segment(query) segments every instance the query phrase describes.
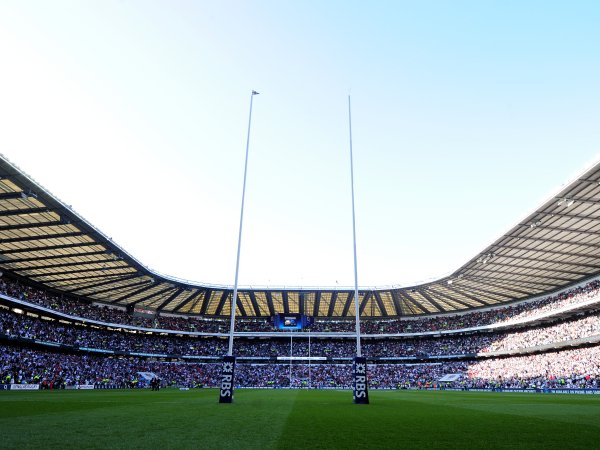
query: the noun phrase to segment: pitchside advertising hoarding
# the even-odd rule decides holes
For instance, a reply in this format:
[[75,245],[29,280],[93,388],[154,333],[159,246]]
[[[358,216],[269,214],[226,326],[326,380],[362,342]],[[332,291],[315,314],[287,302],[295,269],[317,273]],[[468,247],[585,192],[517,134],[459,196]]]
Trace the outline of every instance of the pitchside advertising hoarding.
[[[443,388],[435,388],[423,389],[430,391],[494,392],[501,393],[555,394],[590,395],[600,395],[600,389],[579,389],[573,388],[551,389],[516,389],[512,388],[498,389],[494,389],[476,388],[472,389],[458,388]],[[363,376],[366,380],[366,374],[363,374],[363,369],[360,365],[355,373],[354,397],[355,403],[368,403],[368,387],[366,381],[362,387],[363,381]],[[222,403],[230,403],[233,398],[233,374],[235,361],[233,366],[228,366],[228,371],[223,373],[223,379],[221,385],[221,397],[225,397]],[[0,391],[16,390],[20,391],[41,390],[38,384],[0,384]],[[113,384],[99,384],[97,385],[78,385],[66,386],[66,389],[74,390],[111,389],[118,389],[121,387]],[[345,389],[342,387],[333,387],[324,386],[316,388],[324,390],[339,389]],[[398,388],[380,388],[376,390],[395,390]],[[270,387],[255,387],[252,389],[273,389]],[[411,390],[416,390],[416,388],[411,388]]]
[[10,386],[10,390],[39,390],[39,384],[11,384]]

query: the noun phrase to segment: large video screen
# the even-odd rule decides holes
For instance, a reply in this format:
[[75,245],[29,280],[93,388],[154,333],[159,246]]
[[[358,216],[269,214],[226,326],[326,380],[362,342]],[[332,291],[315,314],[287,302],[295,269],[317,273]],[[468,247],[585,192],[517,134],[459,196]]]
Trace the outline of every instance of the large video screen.
[[300,314],[275,314],[273,322],[275,329],[284,330],[300,330],[309,326],[313,323],[312,317],[307,316]]

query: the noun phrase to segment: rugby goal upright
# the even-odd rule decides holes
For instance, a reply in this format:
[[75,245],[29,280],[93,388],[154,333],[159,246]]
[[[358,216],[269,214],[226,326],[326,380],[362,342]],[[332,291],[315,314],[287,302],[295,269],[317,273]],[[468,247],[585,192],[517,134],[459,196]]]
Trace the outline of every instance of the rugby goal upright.
[[355,319],[356,341],[356,355],[353,361],[353,400],[355,404],[369,404],[367,372],[367,363],[366,358],[362,356],[361,350],[360,319],[357,262],[356,233],[355,214],[354,185],[353,159],[352,138],[351,101],[350,94],[348,100],[349,136],[350,165],[351,185],[352,213],[353,245],[354,267],[354,287]]
[[233,354],[233,344],[235,324],[235,317],[237,300],[239,267],[243,224],[246,185],[248,162],[253,100],[254,96],[260,94],[253,90],[251,94],[245,158],[243,184],[241,206],[239,227],[237,251],[235,274],[234,287],[231,299],[231,311],[228,350],[227,354],[223,358],[221,382],[219,396],[219,403],[232,403],[234,396],[235,368],[235,357]]

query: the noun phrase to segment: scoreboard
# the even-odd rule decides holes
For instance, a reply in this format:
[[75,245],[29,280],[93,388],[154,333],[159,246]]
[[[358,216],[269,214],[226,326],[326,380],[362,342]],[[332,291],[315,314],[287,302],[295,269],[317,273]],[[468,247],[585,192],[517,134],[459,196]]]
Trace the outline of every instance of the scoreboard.
[[273,318],[273,324],[275,328],[279,330],[301,330],[308,327],[313,324],[314,319],[312,317],[300,314],[276,314]]

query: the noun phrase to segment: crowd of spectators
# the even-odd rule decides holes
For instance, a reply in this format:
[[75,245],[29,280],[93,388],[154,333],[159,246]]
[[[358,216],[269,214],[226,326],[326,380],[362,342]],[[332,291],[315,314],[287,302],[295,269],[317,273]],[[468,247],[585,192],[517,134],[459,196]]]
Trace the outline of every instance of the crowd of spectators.
[[497,386],[507,388],[521,388],[525,387],[550,388],[600,388],[600,346],[599,346],[548,353],[497,359],[491,359],[479,360],[470,364],[466,374],[465,386],[472,388],[476,387],[487,388]]
[[[422,364],[368,364],[369,384],[371,388],[424,388],[438,386],[464,389],[483,388],[537,388],[600,388],[600,346],[512,358]],[[68,386],[82,384],[102,386],[133,387],[139,371],[155,373],[166,385],[185,387],[215,387],[219,385],[221,365],[216,363],[204,363],[161,362],[137,358],[111,358],[89,355],[69,355],[3,345],[0,349],[0,380],[5,383],[32,383],[49,385],[64,384]],[[237,363],[235,384],[242,387],[273,387],[350,388],[352,383],[351,364],[345,364],[258,364],[243,364]],[[459,380],[449,383],[439,382],[440,378],[448,374],[460,375]]]
[[[208,333],[214,336],[152,334],[67,323],[14,312],[5,307],[0,310],[0,381],[6,383],[35,383],[45,387],[84,384],[102,386],[133,387],[139,372],[154,372],[165,384],[189,387],[214,387],[219,384],[221,367],[218,363],[181,362],[181,356],[219,358],[227,352],[227,340],[215,335],[229,332],[229,319],[165,314],[143,317],[131,314],[121,307],[103,306],[37,289],[3,277],[0,281],[0,293],[74,316],[103,322],[148,328]],[[460,374],[458,381],[440,384],[446,387],[465,389],[484,388],[600,388],[600,346],[531,354],[532,349],[600,336],[600,313],[591,311],[565,320],[513,330],[395,338],[362,338],[363,355],[369,358],[387,359],[387,363],[369,364],[369,383],[372,388],[426,388],[440,385],[439,379],[446,374]],[[323,356],[330,362],[313,364],[237,363],[236,384],[242,387],[279,387],[350,388],[352,383],[351,364],[331,364],[332,359],[353,357],[355,350],[354,338],[313,338],[309,341],[306,332],[290,341],[289,337],[236,338],[234,352],[238,357]],[[600,281],[594,280],[583,286],[544,298],[503,307],[457,314],[407,318],[362,320],[361,331],[366,335],[436,332],[505,323],[529,318],[600,297]],[[311,332],[354,332],[354,320],[316,319]],[[236,319],[236,331],[269,332],[274,330],[269,319]],[[177,356],[178,362],[130,356],[109,356],[75,351],[79,349],[95,349],[136,354]],[[14,339],[24,339],[67,346],[71,349],[61,353],[14,345]],[[462,355],[461,360],[408,364],[388,364],[394,358],[432,358]],[[476,359],[473,355],[517,350],[530,355]]]
[[488,345],[479,351],[484,352],[509,351],[540,346],[555,344],[595,336],[600,336],[600,315],[597,313],[586,317],[577,319],[573,319],[562,323],[543,327],[539,327],[526,330],[509,332],[493,335],[498,337]]
[[[165,335],[101,329],[81,325],[63,324],[56,320],[43,320],[0,308],[0,334],[16,338],[29,339],[81,348],[87,348],[135,353],[220,357],[226,352],[227,342],[224,338],[213,337]],[[401,357],[430,357],[473,354],[502,351],[522,350],[545,345],[571,341],[600,335],[600,312],[584,317],[577,318],[561,323],[542,326],[521,331],[506,330],[492,333],[478,333],[474,334],[384,339],[363,338],[363,351],[365,356],[378,358]],[[330,338],[314,338],[309,341],[306,336],[298,337],[290,343],[290,339],[283,336],[262,339],[235,338],[235,351],[237,356],[267,357],[290,356],[319,356],[333,358],[348,357],[354,354],[354,339]]]
[[[594,280],[581,287],[574,288],[568,291],[541,299],[498,308],[450,315],[429,316],[416,318],[362,320],[361,331],[365,334],[378,334],[417,333],[467,328],[508,322],[533,317],[541,313],[553,311],[563,307],[599,297],[600,291],[600,281]],[[53,294],[4,278],[0,280],[0,292],[19,299],[44,306],[74,316],[110,323],[139,326],[139,327],[210,333],[227,333],[229,328],[229,321],[222,318],[211,318],[192,316],[177,316],[159,313],[152,317],[141,317],[130,314],[123,308],[104,306]],[[309,331],[318,332],[353,332],[355,325],[353,320],[317,319]],[[270,319],[236,319],[236,331],[259,332],[274,331]]]

